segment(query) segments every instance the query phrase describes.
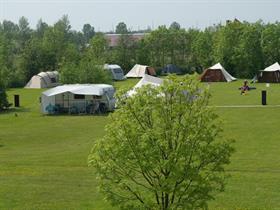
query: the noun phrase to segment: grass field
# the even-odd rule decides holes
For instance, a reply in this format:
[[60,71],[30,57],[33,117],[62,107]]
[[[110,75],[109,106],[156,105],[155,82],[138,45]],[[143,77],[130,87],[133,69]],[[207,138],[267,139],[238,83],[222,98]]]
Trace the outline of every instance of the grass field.
[[[43,116],[40,112],[40,108],[38,98],[42,90],[13,89],[8,91],[10,98],[15,94],[20,94],[22,107],[11,112],[0,114],[0,209],[88,209],[107,210],[114,209],[103,198],[96,189],[97,184],[92,169],[87,167],[87,157],[94,142],[104,134],[104,127],[107,121],[107,116]],[[280,133],[279,129],[280,107],[269,106],[263,107],[215,108],[224,122],[224,137],[236,139],[235,147],[236,151],[232,158],[232,162],[226,169],[231,175],[226,187],[226,191],[217,195],[217,199],[209,204],[211,209],[280,209]],[[272,85],[268,88],[263,84],[256,84],[257,90],[250,91],[248,95],[241,96],[237,88],[241,85],[241,81],[227,84],[223,83],[210,84],[210,89],[212,93],[211,105],[217,106],[230,105],[261,105],[260,93],[263,88],[268,90],[268,105],[280,105],[280,85]],[[128,80],[128,81],[116,83],[117,88],[133,86],[138,80]]]

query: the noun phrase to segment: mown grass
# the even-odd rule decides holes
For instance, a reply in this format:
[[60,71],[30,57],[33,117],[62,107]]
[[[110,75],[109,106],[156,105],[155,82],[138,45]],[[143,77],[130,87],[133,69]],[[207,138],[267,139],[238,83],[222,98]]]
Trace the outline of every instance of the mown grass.
[[[96,209],[100,210],[114,209],[103,198],[96,188],[97,184],[92,168],[87,167],[87,158],[94,142],[104,134],[104,127],[107,122],[107,116],[45,116],[41,114],[38,99],[42,90],[13,89],[8,91],[11,100],[14,94],[20,94],[22,108],[0,114],[0,209]],[[225,192],[218,194],[216,200],[210,203],[210,209],[280,209],[280,152],[279,129],[280,107],[269,107],[243,108],[215,108],[223,121],[224,131],[222,135],[226,138],[232,138],[236,140],[234,145],[236,150],[232,158],[231,164],[227,167],[227,171],[231,174]],[[263,84],[255,84],[256,90],[251,91],[243,97],[237,89],[242,81],[231,83],[213,83],[209,85],[212,94],[211,105],[219,106],[226,105],[261,105],[261,89],[267,89],[268,95],[268,105],[280,105],[280,85],[274,84],[268,88]],[[133,86],[138,80],[129,80],[116,83],[116,89]]]

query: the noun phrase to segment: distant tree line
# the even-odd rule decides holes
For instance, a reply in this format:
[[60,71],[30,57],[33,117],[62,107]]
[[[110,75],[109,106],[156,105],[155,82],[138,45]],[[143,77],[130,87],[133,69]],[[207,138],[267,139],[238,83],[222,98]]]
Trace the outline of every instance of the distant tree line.
[[154,30],[146,30],[148,32],[142,40],[136,41],[124,22],[118,23],[115,33],[121,34],[116,47],[109,47],[107,39],[103,33],[96,33],[93,26],[89,24],[84,25],[82,31],[72,30],[68,16],[64,16],[53,25],[49,25],[41,20],[39,20],[35,29],[31,29],[27,20],[24,16],[16,23],[4,19],[0,24],[0,77],[5,77],[3,86],[8,87],[22,87],[34,75],[42,71],[58,70],[61,74],[61,82],[66,83],[111,83],[111,78],[103,69],[103,63],[118,63],[126,72],[136,63],[149,65],[159,69],[167,64],[171,63],[183,68],[187,72],[197,71],[199,73],[204,69],[220,61],[228,71],[236,77],[245,78],[250,78],[259,70],[275,62],[280,60],[280,22],[264,23],[260,21],[254,23],[242,22],[237,20],[229,21],[224,25],[220,24],[209,27],[203,30],[190,28],[186,30],[180,27],[180,23],[174,22],[169,27],[161,26]]

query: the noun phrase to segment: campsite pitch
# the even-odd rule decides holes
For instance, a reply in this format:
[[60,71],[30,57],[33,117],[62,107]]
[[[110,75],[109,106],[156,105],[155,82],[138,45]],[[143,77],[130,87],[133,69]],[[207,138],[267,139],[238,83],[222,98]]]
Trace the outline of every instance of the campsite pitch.
[[[104,133],[104,127],[108,120],[108,116],[43,116],[40,112],[39,97],[42,90],[13,89],[8,91],[11,101],[14,94],[20,94],[21,108],[7,113],[0,114],[0,209],[94,209],[101,210],[114,209],[103,198],[96,188],[97,184],[93,170],[87,166],[87,158],[92,146]],[[235,147],[236,151],[227,170],[231,175],[226,186],[225,192],[218,194],[216,200],[210,203],[210,209],[280,209],[280,161],[279,150],[280,146],[279,131],[280,107],[275,106],[280,104],[280,85],[272,84],[268,89],[265,84],[252,85],[258,89],[250,91],[247,95],[241,95],[238,89],[242,84],[242,80],[231,83],[210,83],[210,89],[213,96],[210,105],[214,106],[224,123],[224,137],[236,139]],[[272,106],[264,108],[258,107],[261,103],[260,92],[263,88],[267,90],[267,103]],[[131,87],[138,82],[137,78],[116,83],[117,89],[124,87]],[[240,106],[234,108],[229,106]]]

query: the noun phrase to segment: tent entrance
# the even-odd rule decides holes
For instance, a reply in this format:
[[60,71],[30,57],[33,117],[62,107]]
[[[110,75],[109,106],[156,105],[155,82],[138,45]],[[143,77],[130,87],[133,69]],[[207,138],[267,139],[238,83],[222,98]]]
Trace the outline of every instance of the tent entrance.
[[259,76],[258,78],[258,82],[263,83],[261,82],[266,83],[280,83],[280,71],[276,71],[270,72],[262,71]]

